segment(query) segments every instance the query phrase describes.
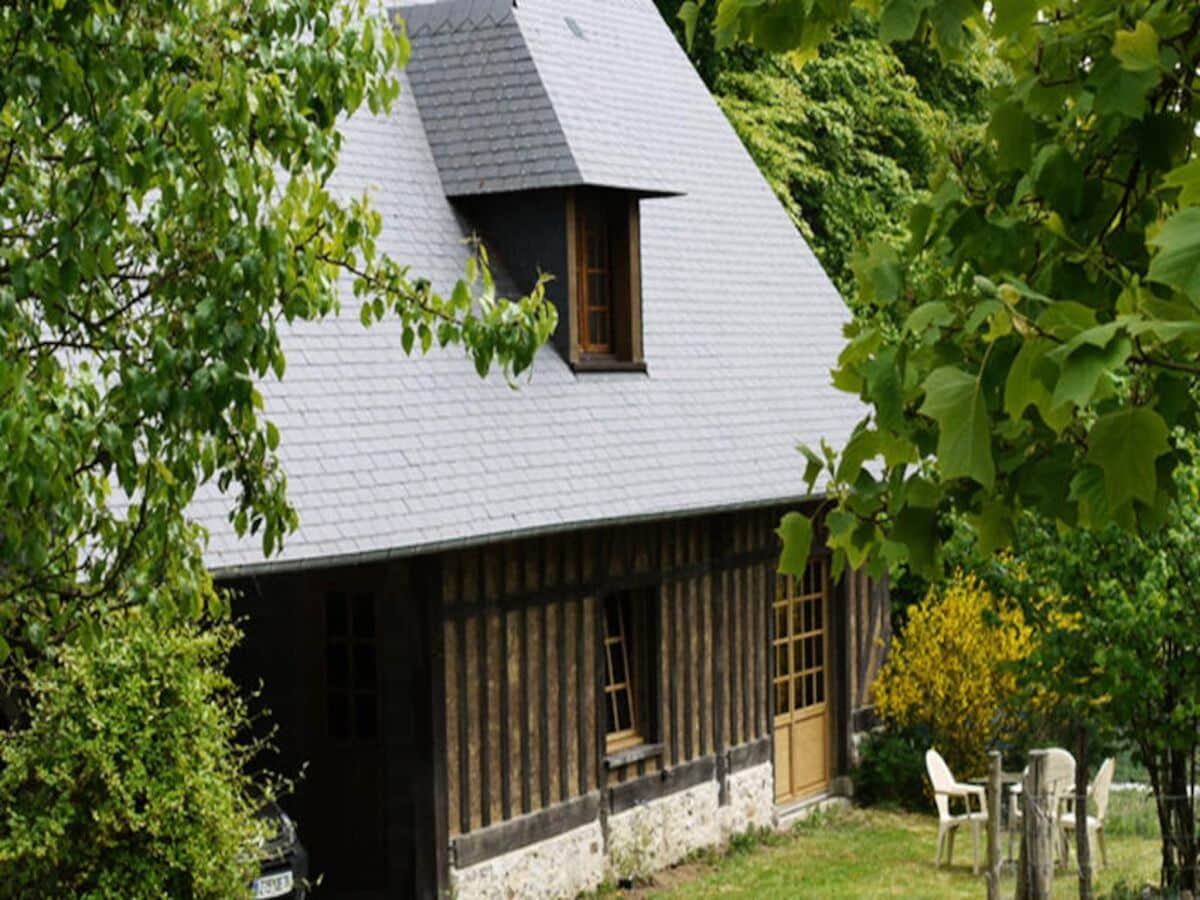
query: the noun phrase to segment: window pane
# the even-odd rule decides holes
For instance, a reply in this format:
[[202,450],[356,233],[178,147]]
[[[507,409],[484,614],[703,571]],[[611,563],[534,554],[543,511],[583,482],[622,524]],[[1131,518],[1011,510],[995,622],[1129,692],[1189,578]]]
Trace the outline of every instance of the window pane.
[[346,738],[350,736],[348,698],[344,693],[331,693],[328,699],[328,725],[329,735],[334,738]]
[[824,702],[825,697],[824,676],[824,672],[818,672],[815,677],[816,679],[815,683],[816,687],[815,690],[816,694],[815,701],[819,703]]
[[376,663],[375,648],[371,645],[358,644],[354,649],[354,687],[361,689],[374,689],[376,685]]
[[813,609],[814,629],[820,629],[823,627],[822,620],[823,606],[822,601],[818,600],[813,602]]
[[612,733],[618,730],[615,715],[615,700],[614,696],[610,694],[606,694],[604,703],[606,719],[606,733]]
[[618,690],[615,695],[615,699],[617,730],[626,730],[632,727],[632,714],[629,701],[629,694],[627,690]]
[[818,667],[823,667],[824,663],[824,642],[820,637],[815,639],[814,654],[814,665]]
[[374,693],[362,693],[355,696],[355,736],[365,738],[375,738],[378,731],[376,704],[376,697]]
[[347,619],[346,596],[339,592],[327,594],[326,605],[326,631],[328,636],[344,636],[347,632]]
[[775,684],[775,710],[776,714],[783,714],[791,711],[788,699],[788,688],[790,679]]
[[785,643],[775,647],[775,672],[776,676],[784,676],[790,673],[788,653],[788,645]]
[[777,607],[775,611],[775,636],[777,639],[786,638],[788,631],[788,609],[786,605],[785,606]]
[[620,621],[617,601],[613,596],[605,600],[604,604],[605,636],[609,638],[619,637],[620,632]]
[[623,644],[618,643],[611,646],[610,651],[611,662],[610,683],[615,684],[625,683],[626,679],[626,670],[625,649]]
[[330,688],[335,689],[347,687],[349,682],[348,671],[349,664],[347,647],[343,644],[329,644],[326,649],[327,659],[327,683]]
[[374,635],[374,608],[373,599],[370,594],[360,593],[353,596],[353,630],[356,637],[371,639]]

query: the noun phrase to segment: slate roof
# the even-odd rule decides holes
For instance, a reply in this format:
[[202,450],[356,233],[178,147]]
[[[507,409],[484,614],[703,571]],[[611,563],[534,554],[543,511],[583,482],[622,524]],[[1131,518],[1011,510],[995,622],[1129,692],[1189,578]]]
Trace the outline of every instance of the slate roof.
[[[399,8],[415,50],[406,70],[446,194],[455,197],[534,188],[597,185],[655,194],[679,193],[671,150],[655,140],[655,129],[640,132],[630,127],[632,112],[652,112],[630,102],[631,68],[625,52],[609,56],[603,32],[589,33],[566,5],[528,4],[515,9],[512,0],[453,0]],[[609,16],[624,14],[619,3],[610,3]]]
[[[268,412],[283,436],[280,451],[301,523],[280,556],[264,563],[257,539],[236,540],[224,517],[231,502],[210,489],[196,502],[196,514],[213,531],[207,561],[219,573],[352,562],[520,533],[793,499],[805,493],[796,442],[843,441],[863,409],[829,384],[848,311],[649,0],[523,0],[496,25],[497,2],[475,0],[424,11],[426,24],[446,12],[445,30],[469,18],[476,31],[518,29],[580,173],[601,180],[616,172],[668,177],[683,195],[641,201],[644,349],[649,373],[574,373],[550,346],[539,353],[531,380],[514,391],[497,374],[481,381],[460,350],[436,351],[423,358],[404,357],[395,325],[362,328],[353,299],[337,319],[294,325],[282,337],[288,363],[285,380],[261,385]],[[464,269],[470,227],[446,198],[430,136],[406,78],[402,96],[388,117],[356,116],[345,125],[346,143],[334,185],[349,196],[369,190],[385,221],[380,246],[447,290]],[[413,72],[422,65],[422,40],[416,35]],[[493,40],[470,33],[464,47]]]

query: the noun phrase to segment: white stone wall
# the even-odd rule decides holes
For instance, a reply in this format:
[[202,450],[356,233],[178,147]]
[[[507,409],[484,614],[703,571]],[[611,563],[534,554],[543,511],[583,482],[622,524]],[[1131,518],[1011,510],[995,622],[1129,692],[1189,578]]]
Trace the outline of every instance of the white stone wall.
[[755,828],[772,827],[775,823],[774,784],[772,763],[766,762],[759,765],[728,775],[728,805],[719,808],[719,823],[721,840],[726,841],[734,835]]
[[606,854],[599,821],[466,868],[450,870],[454,896],[458,900],[514,900],[520,898],[559,900],[593,889],[603,881],[644,876],[678,862],[695,850],[725,843],[732,836],[754,827],[772,826],[775,816],[773,773],[769,762],[728,775],[729,804],[719,806],[719,786],[715,780],[656,799],[608,818],[608,845]]
[[720,840],[720,830],[718,825],[719,789],[715,780],[650,801],[643,805],[609,817],[609,872],[614,879],[645,875],[677,862],[694,850],[717,844]]
[[453,894],[457,900],[514,900],[518,898],[534,900],[556,900],[574,897],[599,885],[605,876],[605,860],[602,834],[599,822],[595,821],[551,838],[463,869],[450,869]]

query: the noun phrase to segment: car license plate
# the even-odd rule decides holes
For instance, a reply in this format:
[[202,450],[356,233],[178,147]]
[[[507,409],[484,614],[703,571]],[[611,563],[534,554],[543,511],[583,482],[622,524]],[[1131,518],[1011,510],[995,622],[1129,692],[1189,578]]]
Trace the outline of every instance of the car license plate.
[[263,898],[276,898],[291,892],[294,886],[293,872],[289,870],[282,872],[262,876],[254,881],[253,887],[255,900],[263,900]]

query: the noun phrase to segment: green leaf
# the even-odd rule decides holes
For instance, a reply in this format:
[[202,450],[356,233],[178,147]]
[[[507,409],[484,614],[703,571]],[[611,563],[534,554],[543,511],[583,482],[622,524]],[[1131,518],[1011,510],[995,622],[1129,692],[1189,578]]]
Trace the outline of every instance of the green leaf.
[[1001,37],[1008,36],[1029,26],[1035,19],[1039,4],[1039,0],[997,0],[993,3],[994,21],[994,32],[996,36]]
[[686,45],[689,49],[693,47],[696,29],[699,13],[699,8],[695,0],[687,0],[681,6],[677,14],[677,18],[684,24]]
[[1051,406],[1056,409],[1068,403],[1083,408],[1090,403],[1103,383],[1103,376],[1116,372],[1125,362],[1132,351],[1132,343],[1127,337],[1121,336],[1104,348],[1085,343],[1060,362],[1061,371],[1051,401]]
[[895,301],[903,287],[904,273],[897,252],[889,245],[882,241],[876,241],[870,245],[869,252],[857,252],[852,259],[852,267],[858,280],[863,301],[885,304]]
[[1143,71],[1160,67],[1159,46],[1159,38],[1154,28],[1147,21],[1139,21],[1133,30],[1120,30],[1115,33],[1112,53],[1121,63],[1124,68],[1130,71]]
[[1003,503],[993,500],[984,500],[979,515],[969,515],[968,520],[976,532],[980,552],[987,555],[1011,545],[1013,540],[1012,517],[1011,513]]
[[1039,368],[1044,371],[1046,354],[1052,346],[1050,342],[1041,338],[1033,338],[1023,342],[1008,371],[1004,394],[1004,411],[1011,419],[1019,419],[1031,404],[1039,409],[1048,408],[1050,404],[1051,394],[1043,379],[1038,375]]
[[807,492],[812,493],[814,489],[817,479],[824,467],[822,459],[813,451],[807,445],[801,444],[798,448],[805,457],[806,461],[806,466],[803,478],[806,485]]
[[1106,493],[1113,509],[1135,498],[1151,506],[1154,502],[1157,488],[1156,459],[1170,450],[1168,426],[1156,411],[1144,406],[1138,406],[1111,412],[1097,419],[1088,436],[1087,460],[1103,470]]
[[915,34],[923,12],[933,0],[887,0],[879,18],[879,40],[886,42],[910,40]]
[[954,313],[949,304],[943,301],[929,301],[918,306],[909,316],[905,323],[905,329],[919,335],[931,326],[943,327],[953,322],[955,317]]
[[993,487],[995,475],[986,405],[978,379],[954,367],[949,366],[936,369],[924,382],[925,398],[920,412],[936,420],[939,428],[937,453],[940,472],[943,480],[967,476],[987,488]]
[[909,563],[918,574],[931,574],[936,571],[937,545],[937,514],[935,509],[916,506],[906,506],[895,518],[892,530],[892,537],[906,546]]
[[1167,220],[1147,243],[1158,251],[1152,258],[1147,276],[1148,280],[1166,285],[1181,292],[1194,303],[1200,303],[1200,207],[1188,207],[1178,211]]
[[809,518],[799,512],[789,512],[782,517],[776,533],[784,543],[777,569],[779,573],[796,577],[802,577],[807,566],[813,537],[813,525]]
[[1162,187],[1180,189],[1177,202],[1181,206],[1200,205],[1200,155],[1189,162],[1170,171],[1163,178]]

